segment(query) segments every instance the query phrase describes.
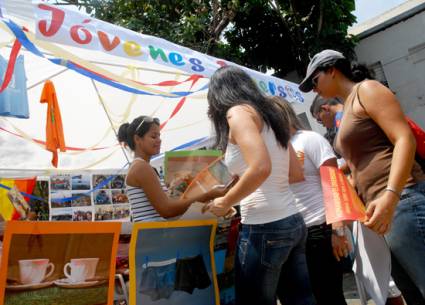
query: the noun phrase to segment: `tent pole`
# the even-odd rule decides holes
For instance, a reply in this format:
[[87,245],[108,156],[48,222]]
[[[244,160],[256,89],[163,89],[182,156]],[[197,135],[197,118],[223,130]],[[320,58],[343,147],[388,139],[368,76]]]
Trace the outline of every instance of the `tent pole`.
[[62,70],[46,78],[45,78],[42,80],[28,87],[27,86],[27,90],[29,90],[43,83],[48,80],[53,78],[63,73],[69,69],[67,68],[66,68]]
[[[91,79],[91,81],[93,85],[99,100],[102,106],[109,121],[111,125],[112,130],[113,130],[116,137],[117,139],[118,137],[118,135],[113,123],[110,116],[109,115],[104,104],[104,102],[99,92],[98,88],[95,83],[93,79]],[[123,146],[121,144],[120,146],[122,151],[129,165],[131,163]]]

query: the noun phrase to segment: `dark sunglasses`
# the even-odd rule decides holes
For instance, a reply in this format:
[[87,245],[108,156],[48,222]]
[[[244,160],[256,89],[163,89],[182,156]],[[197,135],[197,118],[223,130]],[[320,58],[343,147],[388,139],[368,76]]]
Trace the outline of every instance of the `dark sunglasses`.
[[160,120],[157,118],[153,118],[149,116],[145,116],[139,124],[136,129],[135,132],[137,135],[138,130],[142,127],[144,123],[155,123],[159,125],[160,125]]
[[314,116],[313,116],[318,123],[321,123],[322,121],[320,117],[320,115],[323,110],[324,109],[321,109],[315,113]]
[[322,72],[323,71],[319,71],[315,74],[316,75],[312,77],[311,82],[313,86],[313,88],[316,88],[318,84],[318,80],[320,75]]

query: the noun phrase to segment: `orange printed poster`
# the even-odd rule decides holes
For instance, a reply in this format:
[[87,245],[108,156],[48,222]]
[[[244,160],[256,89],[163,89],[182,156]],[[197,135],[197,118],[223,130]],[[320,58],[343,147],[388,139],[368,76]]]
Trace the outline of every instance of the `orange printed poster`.
[[197,174],[187,188],[181,198],[188,198],[197,196],[201,194],[206,193],[211,190],[215,186],[220,185],[224,186],[228,186],[232,184],[235,178],[228,169],[220,157],[206,167]]
[[169,194],[172,198],[177,198],[183,195],[187,188],[193,181],[197,174],[214,162],[222,156],[222,152],[218,150],[194,150],[190,151],[174,151],[166,152],[164,161],[165,175],[165,182],[168,186]]
[[325,207],[326,220],[327,224],[336,223],[334,222],[349,220],[353,220],[366,221],[366,212],[365,207],[346,177],[340,170],[334,167],[326,166],[322,166],[320,169],[321,182],[323,191],[323,195]]
[[115,274],[115,262],[121,223],[65,222],[50,222],[8,221],[4,230],[3,252],[1,262],[0,285],[0,304],[16,305],[113,305]]

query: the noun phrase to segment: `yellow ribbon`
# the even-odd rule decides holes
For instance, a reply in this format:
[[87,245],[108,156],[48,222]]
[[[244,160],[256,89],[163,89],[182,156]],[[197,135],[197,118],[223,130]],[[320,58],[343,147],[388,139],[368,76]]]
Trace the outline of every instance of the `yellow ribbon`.
[[[126,79],[108,71],[100,67],[80,58],[69,52],[51,43],[44,41],[36,39],[35,35],[27,30],[26,35],[29,40],[36,45],[48,51],[57,57],[62,59],[69,60],[96,73],[109,77],[115,81],[129,86],[141,90],[154,94],[160,94],[165,95],[171,97],[180,97],[169,93],[154,89],[148,87],[139,83]],[[5,24],[1,21],[0,28],[9,32],[12,36],[13,34]]]

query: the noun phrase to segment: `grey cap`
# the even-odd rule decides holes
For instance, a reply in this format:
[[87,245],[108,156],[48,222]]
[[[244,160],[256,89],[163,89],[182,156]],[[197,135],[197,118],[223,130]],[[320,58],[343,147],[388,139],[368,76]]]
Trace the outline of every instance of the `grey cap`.
[[345,59],[342,53],[330,49],[326,49],[314,55],[309,64],[307,68],[306,76],[299,86],[299,89],[304,92],[308,92],[313,89],[313,85],[311,81],[313,75],[318,68],[326,64],[330,64],[334,63],[337,59]]

